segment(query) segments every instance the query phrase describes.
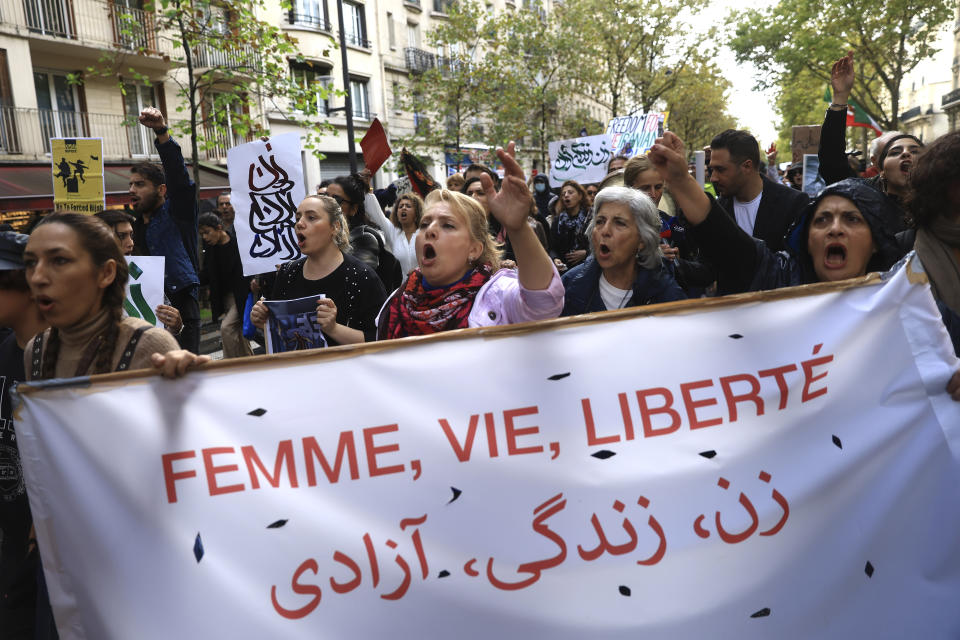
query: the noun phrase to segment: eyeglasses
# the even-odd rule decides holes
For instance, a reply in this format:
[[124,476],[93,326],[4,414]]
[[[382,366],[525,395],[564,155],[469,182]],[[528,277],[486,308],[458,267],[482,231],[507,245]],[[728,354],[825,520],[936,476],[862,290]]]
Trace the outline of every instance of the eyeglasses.
[[334,199],[337,203],[337,204],[341,206],[345,203],[351,204],[355,204],[351,201],[337,195],[333,195],[327,194],[328,195]]

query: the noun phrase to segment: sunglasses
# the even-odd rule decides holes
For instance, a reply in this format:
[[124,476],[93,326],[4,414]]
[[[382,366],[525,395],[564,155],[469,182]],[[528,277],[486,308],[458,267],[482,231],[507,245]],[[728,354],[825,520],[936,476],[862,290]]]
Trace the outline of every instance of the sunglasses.
[[337,203],[337,204],[341,206],[345,203],[351,204],[355,204],[352,201],[348,200],[337,195],[333,195],[327,194],[331,196]]

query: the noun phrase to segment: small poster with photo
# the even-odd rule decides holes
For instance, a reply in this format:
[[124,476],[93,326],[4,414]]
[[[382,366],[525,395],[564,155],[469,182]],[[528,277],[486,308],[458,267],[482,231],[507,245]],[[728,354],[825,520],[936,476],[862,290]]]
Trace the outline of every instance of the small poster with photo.
[[267,343],[267,353],[270,354],[327,347],[327,342],[317,320],[317,302],[326,297],[322,294],[290,300],[263,301],[269,312],[265,332]]

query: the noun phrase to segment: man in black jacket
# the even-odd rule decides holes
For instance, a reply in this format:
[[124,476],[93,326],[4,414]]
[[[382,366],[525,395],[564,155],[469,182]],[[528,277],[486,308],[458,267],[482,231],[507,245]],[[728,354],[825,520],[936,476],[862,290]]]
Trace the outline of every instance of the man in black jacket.
[[762,239],[774,252],[785,249],[784,237],[789,228],[810,200],[807,194],[776,183],[760,175],[759,170],[760,162],[758,141],[748,132],[730,129],[716,136],[711,142],[711,157],[709,165],[711,172],[711,180],[718,193],[718,202],[723,209],[734,218],[742,229],[756,238]]

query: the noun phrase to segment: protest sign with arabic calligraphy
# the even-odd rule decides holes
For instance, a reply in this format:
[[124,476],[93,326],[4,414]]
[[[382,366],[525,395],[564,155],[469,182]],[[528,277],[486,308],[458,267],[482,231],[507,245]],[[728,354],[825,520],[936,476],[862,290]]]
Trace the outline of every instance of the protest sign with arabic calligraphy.
[[233,205],[236,213],[235,226],[244,275],[248,276],[275,271],[278,264],[296,259],[301,256],[294,229],[296,209],[307,193],[302,171],[300,138],[298,133],[288,133],[272,137],[266,142],[259,140],[228,149],[228,168]]
[[[470,330],[411,340],[219,363],[176,381],[125,374],[70,387],[61,382],[23,392],[17,426],[27,486],[50,593],[62,640],[81,638],[510,638],[947,638],[960,636],[960,559],[955,546],[960,536],[960,407],[943,390],[958,366],[922,272],[909,271],[886,283],[812,285],[804,289],[631,309],[537,326]],[[476,371],[499,372],[477,386]],[[397,379],[420,379],[415,391]]]
[[575,180],[582,184],[599,183],[607,174],[607,165],[612,156],[610,137],[606,134],[549,142],[550,170],[549,176],[552,187],[559,187],[566,180]]
[[609,122],[606,133],[611,137],[613,155],[623,155],[630,157],[646,153],[653,145],[657,137],[662,136],[665,127],[666,113],[653,112],[631,116],[624,116],[612,118]]
[[124,302],[124,312],[131,317],[140,318],[156,326],[164,326],[158,320],[155,309],[164,302],[164,292],[165,258],[161,256],[127,256],[129,276],[126,288],[126,296]]

